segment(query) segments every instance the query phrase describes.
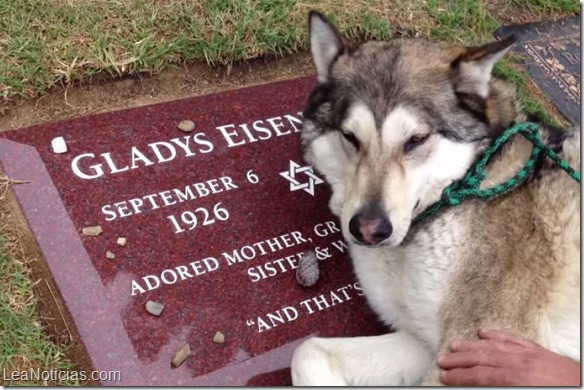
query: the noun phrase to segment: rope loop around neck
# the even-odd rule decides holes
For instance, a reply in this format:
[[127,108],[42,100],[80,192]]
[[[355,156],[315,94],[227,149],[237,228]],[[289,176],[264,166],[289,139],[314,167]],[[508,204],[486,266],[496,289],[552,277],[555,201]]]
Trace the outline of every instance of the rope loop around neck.
[[[413,223],[419,222],[434,215],[445,206],[456,206],[471,197],[486,199],[508,192],[522,183],[533,171],[540,155],[543,152],[580,184],[580,173],[574,169],[554,151],[542,142],[537,124],[529,122],[523,122],[516,124],[507,130],[500,136],[494,140],[492,144],[467,172],[463,178],[445,188],[440,199],[421,213],[414,219]],[[520,134],[533,143],[531,155],[523,167],[512,177],[505,182],[486,189],[480,189],[481,184],[488,176],[484,170],[490,160],[513,135]]]

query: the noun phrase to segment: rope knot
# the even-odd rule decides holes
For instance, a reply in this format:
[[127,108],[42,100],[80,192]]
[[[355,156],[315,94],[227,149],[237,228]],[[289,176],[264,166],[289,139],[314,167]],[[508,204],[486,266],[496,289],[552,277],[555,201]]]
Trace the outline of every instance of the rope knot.
[[479,177],[469,177],[466,182],[470,187],[474,188],[478,187],[483,179]]
[[454,190],[454,188],[450,186],[448,187],[446,187],[443,191],[442,198],[444,199],[448,199],[454,196],[453,194]]

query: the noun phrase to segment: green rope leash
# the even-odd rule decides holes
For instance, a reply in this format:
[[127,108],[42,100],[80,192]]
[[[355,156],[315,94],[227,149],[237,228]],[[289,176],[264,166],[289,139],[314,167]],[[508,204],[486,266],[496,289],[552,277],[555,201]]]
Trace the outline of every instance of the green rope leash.
[[[529,122],[515,124],[504,132],[486,151],[480,160],[475,163],[462,179],[450,185],[444,189],[441,199],[429,207],[415,218],[413,224],[432,216],[444,207],[457,205],[467,198],[474,197],[482,199],[493,197],[506,192],[517,186],[534,170],[535,164],[542,151],[580,184],[580,173],[575,170],[554,151],[544,144],[540,136],[537,125]],[[525,166],[506,182],[487,189],[479,189],[480,185],[487,177],[484,168],[492,157],[512,136],[519,133],[534,144],[531,155]]]

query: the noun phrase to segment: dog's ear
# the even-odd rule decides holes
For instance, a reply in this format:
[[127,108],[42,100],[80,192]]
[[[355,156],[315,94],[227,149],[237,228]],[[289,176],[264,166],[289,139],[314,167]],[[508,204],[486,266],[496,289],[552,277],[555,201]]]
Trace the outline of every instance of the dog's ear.
[[310,46],[317,73],[317,77],[319,82],[323,83],[327,81],[329,77],[330,69],[331,65],[339,54],[344,50],[344,46],[343,39],[333,25],[328,21],[324,15],[317,11],[311,11],[309,14],[309,30]]
[[489,83],[491,79],[491,73],[496,62],[502,58],[509,50],[516,40],[516,36],[511,36],[503,40],[490,43],[483,46],[465,48],[450,65],[456,71],[455,84],[455,88],[456,92],[470,95],[477,95],[484,99],[488,98],[489,92]]

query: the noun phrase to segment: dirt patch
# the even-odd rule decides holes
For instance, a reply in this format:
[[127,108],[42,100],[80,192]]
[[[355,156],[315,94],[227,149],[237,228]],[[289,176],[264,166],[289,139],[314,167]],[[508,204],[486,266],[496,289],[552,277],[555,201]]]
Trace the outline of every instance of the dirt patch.
[[65,89],[57,89],[36,100],[18,100],[6,115],[0,117],[0,132],[54,121],[141,106],[233,89],[308,75],[314,73],[310,55],[306,52],[283,58],[267,58],[237,63],[231,66],[213,67],[200,63],[195,63],[185,67],[169,69],[156,76],[130,77],[113,81],[95,81],[90,84],[75,86]]
[[558,19],[573,15],[573,13],[557,10],[553,10],[553,12],[545,12],[534,7],[515,3],[508,0],[489,0],[484,2],[484,4],[489,13],[499,21],[503,25],[508,25],[530,23],[540,22],[551,18]]

